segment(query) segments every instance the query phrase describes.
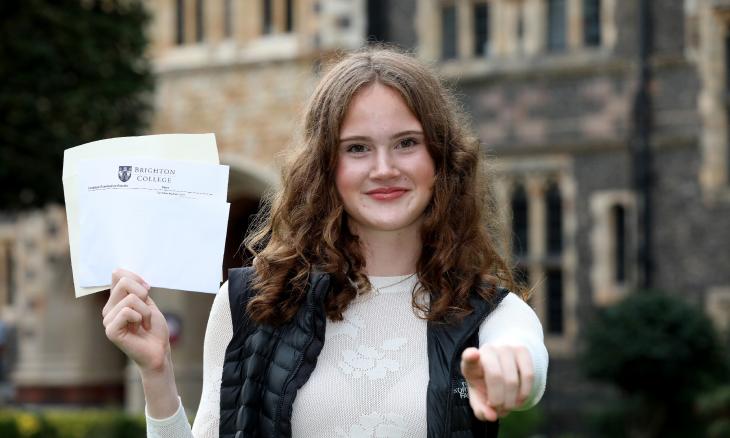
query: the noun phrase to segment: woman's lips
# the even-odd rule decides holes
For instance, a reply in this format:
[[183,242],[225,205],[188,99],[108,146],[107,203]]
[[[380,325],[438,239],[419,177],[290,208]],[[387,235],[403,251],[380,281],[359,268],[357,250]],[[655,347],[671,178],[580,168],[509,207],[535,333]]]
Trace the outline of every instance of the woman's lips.
[[400,197],[408,191],[404,188],[385,188],[381,189],[377,189],[369,191],[365,194],[377,200],[389,200],[396,199]]

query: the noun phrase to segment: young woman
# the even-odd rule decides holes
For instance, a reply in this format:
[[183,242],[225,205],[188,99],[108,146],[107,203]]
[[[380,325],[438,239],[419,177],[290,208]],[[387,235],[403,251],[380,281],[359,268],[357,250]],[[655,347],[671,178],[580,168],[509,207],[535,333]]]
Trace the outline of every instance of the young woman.
[[530,408],[541,398],[546,382],[547,356],[539,320],[521,297],[498,286],[516,289],[507,265],[497,252],[493,210],[477,140],[471,136],[453,98],[430,70],[412,57],[385,49],[369,49],[346,56],[325,74],[306,107],[300,141],[283,170],[283,184],[246,244],[255,256],[252,267],[232,270],[213,303],[205,338],[203,395],[191,432],[176,390],[166,322],[148,293],[150,287],[136,274],[122,270],[113,272],[111,294],[103,312],[107,336],[139,366],[147,404],[148,437],[438,437],[496,436],[495,420],[513,410]]

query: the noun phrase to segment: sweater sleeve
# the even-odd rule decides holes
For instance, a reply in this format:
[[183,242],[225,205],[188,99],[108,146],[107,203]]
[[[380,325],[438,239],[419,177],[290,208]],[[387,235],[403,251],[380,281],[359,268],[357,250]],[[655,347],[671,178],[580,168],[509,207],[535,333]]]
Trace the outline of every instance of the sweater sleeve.
[[147,415],[147,438],[218,438],[219,434],[220,396],[220,391],[225,351],[233,335],[231,314],[229,302],[228,283],[222,285],[216,297],[212,306],[204,338],[203,385],[200,403],[191,432],[185,413],[181,403],[177,413],[166,419],[155,419]]
[[530,306],[515,294],[509,293],[497,307],[482,323],[479,330],[479,344],[522,346],[526,347],[532,359],[534,368],[534,382],[530,395],[523,405],[516,410],[526,410],[537,404],[544,393],[546,385],[548,364],[548,354],[544,341],[542,326],[537,316]]

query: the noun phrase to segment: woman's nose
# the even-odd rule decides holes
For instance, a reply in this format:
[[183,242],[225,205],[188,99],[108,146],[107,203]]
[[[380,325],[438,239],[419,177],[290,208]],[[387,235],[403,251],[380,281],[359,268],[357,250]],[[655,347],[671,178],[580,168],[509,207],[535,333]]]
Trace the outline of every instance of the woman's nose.
[[399,172],[394,158],[389,150],[385,150],[379,149],[375,155],[375,160],[371,172],[371,178],[389,178],[398,176]]

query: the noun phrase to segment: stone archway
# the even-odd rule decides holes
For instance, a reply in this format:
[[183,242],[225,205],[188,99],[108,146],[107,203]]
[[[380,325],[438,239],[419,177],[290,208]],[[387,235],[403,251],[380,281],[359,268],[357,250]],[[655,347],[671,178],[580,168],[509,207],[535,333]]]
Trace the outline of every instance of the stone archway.
[[239,154],[220,154],[220,163],[230,167],[229,182],[229,200],[241,197],[253,197],[260,198],[267,191],[280,185],[280,177],[278,171],[271,165],[256,161]]
[[254,216],[258,211],[261,199],[267,191],[279,186],[280,182],[278,174],[271,168],[238,155],[221,155],[221,163],[230,166],[228,199],[231,204],[229,218],[223,266],[223,277],[227,280],[227,270],[232,267],[238,267],[245,263],[245,252],[241,246],[244,237]]

